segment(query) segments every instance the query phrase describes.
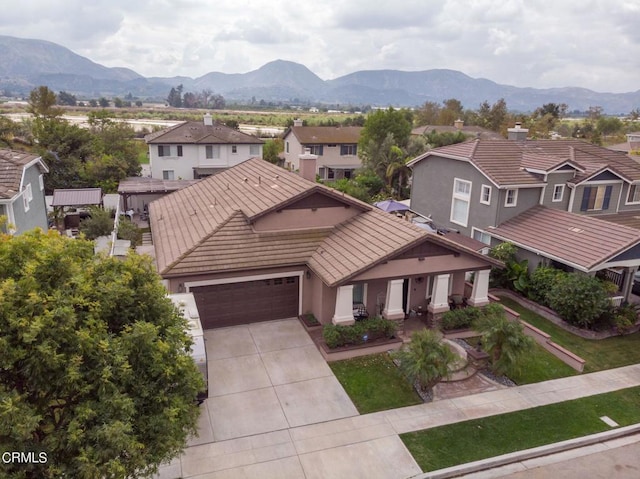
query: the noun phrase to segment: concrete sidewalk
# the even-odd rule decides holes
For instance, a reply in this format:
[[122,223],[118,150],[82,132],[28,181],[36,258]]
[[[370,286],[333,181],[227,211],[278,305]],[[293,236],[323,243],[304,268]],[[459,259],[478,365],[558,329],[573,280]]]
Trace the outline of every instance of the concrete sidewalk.
[[[216,471],[198,478],[246,477],[307,479],[333,477],[368,478],[412,477],[421,472],[399,438],[398,434],[565,401],[640,385],[640,364],[610,370],[450,399],[414,406],[298,427],[229,441],[224,441],[188,448],[183,457],[166,466],[186,477],[192,477],[198,461],[215,459]],[[385,461],[380,461],[376,454],[380,449],[387,452]],[[390,457],[394,459],[391,465],[387,461]]]

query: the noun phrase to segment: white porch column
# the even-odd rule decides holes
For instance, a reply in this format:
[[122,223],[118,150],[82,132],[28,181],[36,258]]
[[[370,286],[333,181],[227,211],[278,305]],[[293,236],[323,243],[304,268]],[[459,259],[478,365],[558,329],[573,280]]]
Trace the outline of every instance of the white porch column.
[[402,304],[404,279],[396,279],[394,280],[389,280],[387,284],[387,288],[385,306],[382,315],[385,319],[393,320],[398,319],[403,319],[405,315]]
[[338,287],[336,295],[336,299],[334,315],[331,322],[335,325],[351,325],[355,323],[355,320],[353,314],[353,285],[347,285]]
[[468,304],[472,306],[483,306],[489,304],[488,291],[490,270],[481,270],[476,272],[473,285],[471,297],[468,300]]
[[448,300],[449,292],[449,280],[450,274],[443,274],[435,276],[432,294],[432,299],[427,308],[430,313],[441,313],[449,310],[449,304]]

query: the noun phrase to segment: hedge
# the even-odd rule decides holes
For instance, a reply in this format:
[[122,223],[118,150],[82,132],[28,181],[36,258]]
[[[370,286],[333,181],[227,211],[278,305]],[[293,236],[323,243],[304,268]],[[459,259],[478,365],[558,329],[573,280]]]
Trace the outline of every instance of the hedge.
[[369,341],[381,338],[390,339],[396,335],[397,324],[393,321],[377,317],[356,322],[354,325],[347,326],[328,324],[323,327],[323,337],[327,346],[331,349],[343,346],[363,344]]

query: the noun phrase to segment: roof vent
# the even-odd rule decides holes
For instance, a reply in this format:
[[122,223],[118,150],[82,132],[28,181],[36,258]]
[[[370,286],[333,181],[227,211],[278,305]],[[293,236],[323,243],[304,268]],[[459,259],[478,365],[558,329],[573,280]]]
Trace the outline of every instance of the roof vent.
[[580,228],[574,227],[570,227],[569,230],[576,233],[580,233],[584,232],[584,230]]

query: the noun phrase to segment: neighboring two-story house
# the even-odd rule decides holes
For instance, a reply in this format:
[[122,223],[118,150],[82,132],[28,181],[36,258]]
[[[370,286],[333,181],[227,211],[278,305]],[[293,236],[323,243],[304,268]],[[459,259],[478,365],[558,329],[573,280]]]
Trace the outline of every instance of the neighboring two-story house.
[[0,216],[6,217],[6,222],[1,228],[12,233],[19,234],[37,227],[47,231],[48,225],[44,188],[43,175],[49,172],[41,157],[24,152],[6,149],[0,149]]
[[640,230],[618,223],[611,223],[612,219],[629,211],[640,211],[640,165],[623,153],[613,151],[577,140],[526,140],[526,129],[510,128],[511,140],[476,140],[431,150],[409,162],[413,170],[411,209],[431,217],[438,226],[458,231],[488,244],[509,241],[519,246],[519,256],[528,259],[531,268],[544,264],[555,264],[589,273],[610,268],[626,269],[623,292],[628,295],[632,274],[640,264]]
[[256,137],[214,122],[210,114],[205,114],[203,122],[189,121],[148,135],[144,138],[149,147],[149,154],[151,173],[151,177],[160,180],[187,180],[203,178],[227,169],[251,158],[262,157],[263,141]]
[[294,126],[286,130],[283,136],[284,148],[285,168],[295,171],[299,169],[299,156],[309,149],[312,154],[318,156],[317,173],[322,180],[331,181],[351,177],[354,171],[363,165],[358,155],[358,143],[362,127],[320,127],[302,126],[302,120],[294,120]]

